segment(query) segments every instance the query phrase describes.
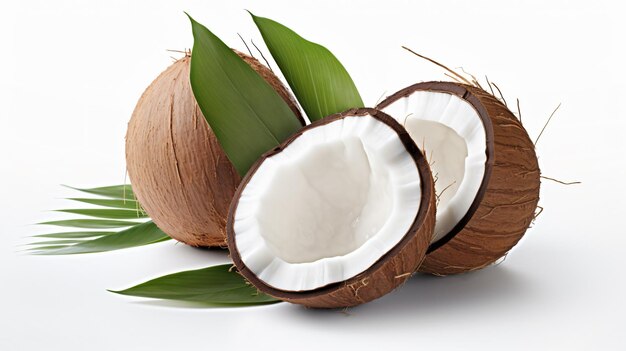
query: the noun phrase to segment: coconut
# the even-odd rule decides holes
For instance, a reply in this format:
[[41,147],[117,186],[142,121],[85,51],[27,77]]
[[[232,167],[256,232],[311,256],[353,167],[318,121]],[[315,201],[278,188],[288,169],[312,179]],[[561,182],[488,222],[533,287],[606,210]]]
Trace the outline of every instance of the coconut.
[[[171,237],[188,245],[207,247],[225,246],[225,227],[229,204],[241,179],[223,151],[196,103],[189,81],[190,59],[188,55],[174,63],[156,78],[142,95],[131,117],[126,137],[126,156],[127,168],[135,194],[142,207],[158,226]],[[266,67],[250,56],[238,52],[241,57],[271,85],[288,104],[304,126],[304,121],[294,99],[277,77]]]
[[262,156],[249,170],[233,198],[228,219],[228,248],[238,271],[262,292],[289,302],[320,308],[333,308],[353,306],[381,297],[403,283],[416,270],[423,259],[433,233],[435,218],[434,184],[427,162],[405,129],[391,117],[375,109],[353,109],[315,122],[298,132],[278,147]]
[[534,218],[539,198],[540,172],[533,144],[521,123],[508,108],[492,95],[478,87],[450,82],[426,82],[416,84],[401,90],[385,99],[376,107],[397,119],[406,129],[428,158],[434,177],[437,196],[437,222],[427,255],[419,270],[430,274],[445,275],[466,272],[482,268],[499,260],[521,239]]

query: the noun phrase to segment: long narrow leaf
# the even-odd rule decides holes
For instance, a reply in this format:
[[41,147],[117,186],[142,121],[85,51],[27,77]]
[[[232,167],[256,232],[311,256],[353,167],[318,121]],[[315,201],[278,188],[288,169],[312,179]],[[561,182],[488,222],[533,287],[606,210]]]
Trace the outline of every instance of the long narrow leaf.
[[143,213],[136,210],[116,209],[65,209],[63,210],[57,210],[57,212],[62,212],[82,215],[99,218],[112,219],[139,219],[148,217]]
[[253,19],[270,51],[304,110],[311,121],[318,120],[328,115],[344,111],[350,108],[363,107],[363,102],[352,79],[344,67],[329,50],[318,44],[306,40],[296,33],[278,22],[251,14]]
[[52,245],[48,246],[40,246],[35,249],[30,250],[26,250],[29,251],[33,252],[36,254],[41,254],[42,252],[51,251],[49,252],[54,251],[66,248],[68,246],[66,245]]
[[[33,236],[39,240],[26,244],[30,253],[44,255],[59,255],[110,251],[156,243],[170,238],[164,233],[151,221],[146,222],[147,215],[141,209],[129,185],[120,185],[86,189],[71,188],[79,191],[101,196],[107,198],[71,198],[69,199],[105,208],[71,209],[56,210],[62,212],[94,217],[89,219],[80,219],[58,220],[40,223],[46,225],[91,229],[94,230],[83,230],[47,233]],[[130,221],[125,219],[136,219],[140,221]]]
[[118,185],[114,186],[110,186],[84,189],[85,188],[78,188],[67,186],[72,189],[87,193],[106,197],[114,199],[129,199],[134,200],[134,194],[130,185]]
[[190,17],[194,39],[191,64],[190,79],[194,94],[200,108],[225,152],[240,175],[244,175],[252,164],[264,153],[278,145],[302,126],[288,105],[270,85],[216,36],[205,27]]
[[[83,241],[84,240],[79,240],[73,239],[75,240],[69,239],[61,239],[59,240],[50,240],[35,242],[29,243],[25,245],[29,246],[56,245],[69,245],[78,243]],[[35,249],[37,248],[32,248]]]
[[33,236],[33,237],[48,238],[70,239],[87,238],[97,237],[117,233],[113,231],[76,231],[74,232],[62,232],[43,234]]
[[121,291],[110,291],[119,294],[152,298],[196,302],[207,304],[230,305],[253,305],[274,303],[279,301],[267,295],[260,293],[252,286],[248,284],[242,276],[229,268],[233,266],[227,264],[195,270],[180,272],[160,277]]
[[63,255],[70,254],[91,253],[109,251],[140,246],[146,245],[170,239],[167,235],[158,228],[151,220],[134,226],[114,234],[107,235],[96,239],[81,242],[74,245],[68,246],[62,248],[44,249],[35,254],[48,255]]
[[80,198],[68,198],[68,200],[91,204],[93,205],[112,208],[128,209],[133,210],[141,210],[141,208],[136,200],[111,199],[102,199]]
[[75,219],[71,220],[65,220],[42,222],[38,224],[45,225],[50,225],[68,227],[95,229],[118,228],[132,226],[137,224],[137,222],[125,221],[114,220],[92,219]]

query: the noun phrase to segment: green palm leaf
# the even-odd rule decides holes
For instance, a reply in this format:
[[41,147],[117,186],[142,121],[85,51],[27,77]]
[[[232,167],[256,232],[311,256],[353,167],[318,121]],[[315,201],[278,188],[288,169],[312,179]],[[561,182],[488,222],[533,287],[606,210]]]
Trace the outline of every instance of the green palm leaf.
[[84,240],[76,239],[61,239],[57,240],[51,240],[39,242],[34,242],[26,244],[27,246],[54,245],[60,245],[64,246],[72,244],[75,244],[83,241]]
[[134,194],[130,185],[116,185],[114,186],[110,186],[94,188],[78,188],[67,186],[66,187],[86,193],[97,195],[109,198],[118,199],[135,199]]
[[136,219],[147,218],[146,214],[136,210],[116,209],[66,209],[62,210],[57,210],[57,212],[60,212],[76,214],[93,217],[109,219]]
[[36,250],[28,250],[31,251],[36,251],[36,254],[39,254],[41,252],[48,251],[52,251],[65,248],[67,245],[44,245],[36,248]]
[[232,269],[232,265],[226,264],[195,270],[186,271],[163,276],[124,290],[116,291],[109,290],[115,293],[124,295],[202,303],[210,305],[224,305],[239,306],[264,304],[280,302],[274,298],[259,292],[252,286],[248,284],[244,278]]
[[256,16],[250,13],[270,52],[280,68],[302,107],[311,121],[318,120],[330,114],[342,112],[351,108],[363,107],[363,102],[353,81],[344,67],[329,50],[318,44],[306,40],[290,29],[279,23],[269,19]]
[[139,205],[139,204],[136,200],[132,200],[126,199],[127,200],[119,199],[104,199],[82,198],[67,198],[70,200],[94,205],[104,207],[126,209],[136,210],[143,211]]
[[64,220],[52,221],[37,223],[43,225],[50,225],[66,227],[71,227],[91,229],[96,229],[115,228],[132,226],[137,224],[137,222],[125,221],[112,220],[90,219],[73,219],[71,220]]
[[35,254],[44,255],[64,255],[71,254],[92,253],[110,251],[140,246],[146,245],[159,242],[170,239],[167,235],[158,228],[151,220],[134,226],[114,234],[107,235],[93,239],[62,247],[48,248],[36,248]]
[[190,17],[194,39],[191,64],[190,79],[194,94],[200,108],[228,157],[240,175],[244,175],[252,164],[264,153],[275,147],[302,127],[292,110],[273,88],[257,73],[216,36],[205,27]]
[[[42,255],[59,255],[102,252],[147,245],[171,239],[151,221],[144,221],[148,218],[136,200],[128,200],[127,197],[134,198],[132,190],[129,185],[120,185],[86,189],[71,188],[79,191],[105,197],[103,198],[69,198],[72,200],[96,206],[99,208],[75,209],[67,209],[57,210],[57,212],[76,214],[95,218],[58,220],[38,223],[44,225],[49,225],[72,228],[82,228],[87,230],[57,232],[35,235],[36,241],[27,244],[31,253]],[[139,221],[131,221],[127,219],[136,219]]]
[[113,231],[75,231],[73,232],[62,232],[43,234],[32,236],[39,238],[51,238],[68,239],[72,238],[76,239],[81,238],[86,238],[97,237],[117,233]]

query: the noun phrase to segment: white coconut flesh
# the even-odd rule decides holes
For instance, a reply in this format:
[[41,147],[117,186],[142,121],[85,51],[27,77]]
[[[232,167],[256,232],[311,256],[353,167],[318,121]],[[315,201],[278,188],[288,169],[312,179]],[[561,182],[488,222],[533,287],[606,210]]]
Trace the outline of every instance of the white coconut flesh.
[[487,158],[486,145],[486,132],[481,118],[476,110],[468,102],[453,94],[427,91],[414,91],[411,95],[401,98],[381,110],[398,120],[407,130],[417,145],[423,152],[431,167],[438,199],[435,232],[431,244],[443,238],[459,223],[468,211],[477,195],[484,176]]
[[263,282],[277,289],[289,291],[308,291],[351,278],[366,270],[401,241],[410,229],[419,211],[421,198],[420,176],[415,161],[399,138],[397,132],[376,118],[368,115],[346,117],[307,130],[280,152],[265,159],[243,189],[236,208],[233,227],[237,249],[244,264]]

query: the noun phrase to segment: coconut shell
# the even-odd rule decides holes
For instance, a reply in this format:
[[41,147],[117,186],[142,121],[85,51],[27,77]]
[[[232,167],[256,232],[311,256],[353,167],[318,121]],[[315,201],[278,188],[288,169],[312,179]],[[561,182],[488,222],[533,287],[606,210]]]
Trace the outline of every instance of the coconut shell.
[[410,86],[392,95],[379,104],[377,108],[382,109],[401,98],[409,95],[416,91],[427,91],[448,93],[458,96],[473,106],[482,120],[486,133],[486,148],[487,158],[484,176],[477,195],[465,216],[445,237],[431,245],[419,271],[437,275],[447,275],[477,270],[494,263],[505,255],[519,242],[534,218],[539,198],[540,182],[540,172],[534,146],[522,124],[507,107],[495,97],[478,87],[450,82],[425,82]]
[[[405,129],[391,117],[380,111],[363,108],[350,110],[326,117],[311,124],[299,131],[278,147],[262,156],[251,168],[243,180],[232,202],[228,220],[228,244],[231,256],[240,274],[261,291],[276,298],[289,302],[315,308],[340,308],[358,305],[378,298],[390,292],[410,278],[422,261],[425,255],[434,230],[436,212],[434,182],[427,162]],[[402,240],[365,271],[345,281],[331,284],[314,290],[298,292],[279,290],[263,282],[245,265],[240,256],[235,239],[234,224],[234,216],[242,191],[264,161],[286,148],[305,131],[350,116],[363,116],[369,115],[385,123],[397,132],[400,139],[414,159],[420,174],[422,196],[418,213],[414,221]]]
[[[172,238],[192,246],[211,247],[225,246],[226,220],[230,202],[240,181],[240,177],[220,146],[198,106],[194,97],[189,81],[190,57],[186,56],[171,65],[153,81],[140,98],[130,120],[126,137],[126,156],[127,168],[135,194],[142,207],[157,225]],[[251,57],[238,52],[241,57],[270,84],[289,105],[304,126],[304,121],[295,100],[275,75],[267,68]]]

